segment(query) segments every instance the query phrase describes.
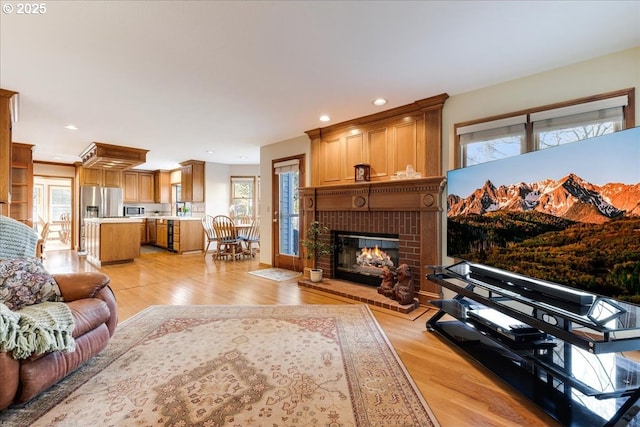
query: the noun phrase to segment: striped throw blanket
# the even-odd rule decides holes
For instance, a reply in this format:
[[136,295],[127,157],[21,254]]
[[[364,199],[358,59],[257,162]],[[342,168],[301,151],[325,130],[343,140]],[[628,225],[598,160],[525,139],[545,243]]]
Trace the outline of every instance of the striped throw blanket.
[[15,359],[24,359],[34,354],[38,355],[47,352],[56,351],[71,352],[75,350],[75,343],[72,334],[75,325],[71,311],[67,304],[59,302],[46,302],[29,306],[13,312],[5,305],[0,302],[0,351],[11,352]]

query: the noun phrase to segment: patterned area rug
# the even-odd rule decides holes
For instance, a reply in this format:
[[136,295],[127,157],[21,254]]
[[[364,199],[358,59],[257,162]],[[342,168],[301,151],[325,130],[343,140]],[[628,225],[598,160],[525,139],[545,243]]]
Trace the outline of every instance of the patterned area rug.
[[271,280],[280,282],[294,279],[301,276],[302,273],[280,268],[267,268],[265,269],[257,270],[249,272],[250,274]]
[[69,377],[23,407],[10,409],[0,413],[0,423],[15,426],[163,425],[170,426],[438,426],[437,421],[366,305],[303,305],[299,306],[153,306],[120,325],[108,348]]

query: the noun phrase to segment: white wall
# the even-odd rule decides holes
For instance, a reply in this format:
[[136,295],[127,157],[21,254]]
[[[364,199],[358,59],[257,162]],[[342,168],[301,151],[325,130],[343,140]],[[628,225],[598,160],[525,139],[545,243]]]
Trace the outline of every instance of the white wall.
[[258,176],[260,173],[260,165],[229,165],[207,162],[205,165],[205,188],[206,214],[213,215],[229,215],[230,195],[230,176]]
[[310,159],[310,141],[305,133],[302,136],[273,144],[261,147],[260,156],[260,170],[262,194],[261,197],[261,226],[260,263],[273,265],[272,240],[273,235],[272,230],[272,214],[273,210],[272,191],[272,160],[303,154],[305,155],[305,171],[306,181],[303,185],[308,186],[310,182],[310,173],[309,169]]

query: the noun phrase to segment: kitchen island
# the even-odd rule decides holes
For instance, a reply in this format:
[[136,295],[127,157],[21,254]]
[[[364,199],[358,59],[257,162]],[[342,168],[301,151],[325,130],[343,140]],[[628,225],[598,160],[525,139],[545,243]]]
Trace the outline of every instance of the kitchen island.
[[141,218],[85,218],[85,233],[87,257],[87,261],[97,266],[119,263],[131,262],[136,258],[140,256],[140,225],[144,220]]

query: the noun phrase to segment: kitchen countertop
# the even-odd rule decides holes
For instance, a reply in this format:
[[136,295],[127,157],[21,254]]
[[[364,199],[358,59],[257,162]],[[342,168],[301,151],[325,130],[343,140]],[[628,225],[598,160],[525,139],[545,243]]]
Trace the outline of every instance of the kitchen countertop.
[[143,222],[144,218],[138,217],[113,217],[111,218],[86,218],[83,220],[87,223],[95,223],[99,224],[108,223],[139,223]]
[[189,221],[201,221],[201,218],[197,217],[170,216],[169,216],[141,216],[137,217],[123,217],[101,218],[85,218],[84,221],[86,222],[99,223],[121,223],[142,222],[148,219],[172,220]]
[[143,218],[150,219],[159,219],[170,220],[191,221],[201,221],[201,217],[195,217],[175,216],[164,216],[161,215],[157,216],[146,216]]

